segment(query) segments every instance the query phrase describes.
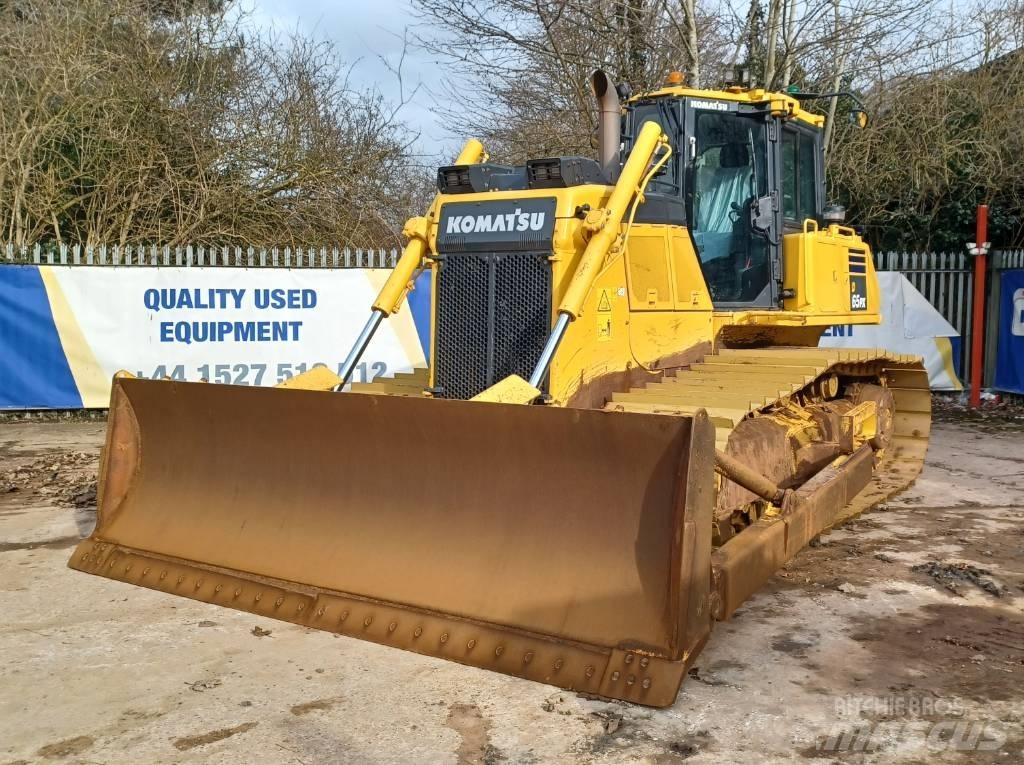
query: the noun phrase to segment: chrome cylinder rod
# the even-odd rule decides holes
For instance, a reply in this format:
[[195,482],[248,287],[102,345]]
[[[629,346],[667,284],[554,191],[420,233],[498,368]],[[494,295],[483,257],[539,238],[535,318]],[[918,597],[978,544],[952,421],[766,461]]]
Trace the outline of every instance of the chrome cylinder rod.
[[561,341],[571,319],[569,314],[564,312],[559,314],[556,324],[547,341],[540,358],[530,377],[529,382],[533,387],[539,389],[543,379],[547,372],[555,352]]
[[385,317],[385,313],[378,309],[373,309],[370,316],[355,342],[345,361],[340,374],[341,382],[334,390],[339,391],[348,383],[355,368],[378,327]]

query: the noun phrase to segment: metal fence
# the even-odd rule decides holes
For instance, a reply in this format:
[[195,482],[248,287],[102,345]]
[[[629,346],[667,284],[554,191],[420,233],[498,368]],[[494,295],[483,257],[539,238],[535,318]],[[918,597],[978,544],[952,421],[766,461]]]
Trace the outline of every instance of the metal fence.
[[[972,331],[974,270],[974,259],[965,253],[875,252],[876,270],[900,271],[949,322],[961,334],[959,368],[966,384],[970,374],[970,339]],[[1024,269],[1024,250],[1004,250],[990,252],[986,282],[985,362],[984,379],[986,386],[993,380],[999,315],[999,271],[1011,269]]]
[[400,253],[397,249],[359,248],[333,246],[285,247],[221,246],[187,245],[179,246],[157,245],[26,245],[18,246],[8,243],[0,247],[0,262],[48,265],[93,266],[185,266],[320,268],[393,268]]
[[[397,249],[357,248],[336,246],[278,247],[182,245],[47,245],[39,244],[18,246],[0,243],[0,263],[82,266],[184,266],[323,268],[393,268],[400,254]],[[970,376],[969,340],[972,330],[973,290],[973,259],[965,253],[880,252],[875,255],[876,270],[901,271],[961,335],[959,368],[965,380]],[[1024,249],[991,252],[987,279],[986,360],[985,380],[987,385],[994,373],[999,301],[999,272],[1008,269],[1024,269]]]
[[971,328],[973,285],[973,260],[965,253],[884,252],[875,254],[876,269],[880,271],[901,271],[913,285],[953,326],[963,336],[968,336]]

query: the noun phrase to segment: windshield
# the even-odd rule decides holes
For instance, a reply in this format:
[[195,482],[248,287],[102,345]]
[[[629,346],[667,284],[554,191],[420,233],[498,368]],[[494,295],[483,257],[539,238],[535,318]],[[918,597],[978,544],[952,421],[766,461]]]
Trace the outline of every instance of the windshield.
[[[705,113],[697,114],[697,154],[694,164],[697,189],[694,198],[695,229],[706,232],[732,233],[737,219],[749,206],[750,201],[767,193],[766,172],[766,155],[763,125],[750,118],[727,113]],[[722,257],[724,252],[708,252],[708,259]]]

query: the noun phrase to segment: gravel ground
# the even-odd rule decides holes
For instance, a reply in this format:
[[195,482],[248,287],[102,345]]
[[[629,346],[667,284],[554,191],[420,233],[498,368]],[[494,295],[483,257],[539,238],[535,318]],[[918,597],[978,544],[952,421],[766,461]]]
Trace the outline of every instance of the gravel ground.
[[827,535],[799,555],[729,622],[718,625],[673,708],[658,710],[588,699],[548,687],[87,576],[65,568],[73,544],[92,529],[95,461],[104,426],[97,421],[0,421],[0,714],[0,763],[459,763],[707,763],[772,762],[843,763],[1022,762],[1024,754],[1024,421],[968,417],[950,410],[936,426],[926,469],[917,484],[887,506]]

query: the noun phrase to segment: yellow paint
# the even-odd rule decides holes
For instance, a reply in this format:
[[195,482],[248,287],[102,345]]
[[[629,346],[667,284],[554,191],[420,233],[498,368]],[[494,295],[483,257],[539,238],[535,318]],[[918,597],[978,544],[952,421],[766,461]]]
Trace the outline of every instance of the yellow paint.
[[[407,358],[411,360],[414,366],[425,363],[422,347],[416,329],[415,324],[410,315],[403,319],[396,321],[392,320],[389,324],[400,344]],[[370,269],[365,272],[373,288],[381,289],[389,277],[389,272],[382,269]]]
[[510,375],[472,398],[473,401],[482,401],[495,403],[516,404],[530,404],[541,395],[541,391],[533,386],[527,381],[517,375]]
[[878,424],[877,417],[877,403],[873,401],[865,401],[851,409],[842,416],[843,427],[848,429],[852,435],[854,449],[858,448],[865,442],[875,437],[877,433]]
[[[591,381],[617,374],[615,385],[627,385],[622,373],[629,372],[629,385],[658,382],[664,378],[664,368],[687,362],[687,353],[699,353],[701,348],[722,348],[725,338],[743,334],[760,344],[816,347],[822,329],[833,324],[866,324],[879,322],[879,294],[870,251],[854,230],[839,226],[820,228],[813,220],[805,222],[802,233],[785,235],[779,255],[783,267],[784,289],[793,293],[779,309],[715,310],[690,233],[681,225],[623,222],[623,215],[632,210],[638,188],[649,175],[652,157],[662,157],[663,138],[655,122],[644,127],[615,186],[590,184],[559,188],[523,189],[437,196],[429,220],[426,257],[436,281],[438,264],[429,257],[436,252],[438,209],[447,201],[469,204],[504,200],[555,199],[555,220],[551,260],[552,274],[551,327],[561,311],[573,317],[550,366],[547,391],[554,405],[565,404]],[[647,96],[681,96],[765,104],[780,115],[819,127],[821,118],[803,111],[792,96],[762,91],[694,91],[679,87],[663,89]],[[850,256],[863,257],[867,304],[863,311],[851,308]],[[436,315],[438,290],[432,290],[432,315]],[[431,336],[431,358],[436,358],[436,336]]]
[[631,98],[629,102],[656,97],[680,97],[719,100],[745,104],[768,104],[773,114],[799,120],[810,126],[820,128],[824,126],[825,119],[823,115],[812,113],[804,110],[797,99],[788,94],[767,92],[762,88],[730,90],[700,90],[679,86],[668,86],[653,91],[640,93]]
[[672,251],[668,243],[669,226],[635,226],[629,242],[626,255],[628,292],[630,308],[634,311],[670,311],[674,308],[672,256]]
[[962,391],[963,387],[962,383],[956,373],[953,360],[951,340],[947,337],[936,337],[935,342],[943,362],[943,367],[945,372],[954,385],[956,391]]
[[39,271],[46,290],[55,325],[71,372],[85,408],[100,408],[108,403],[110,392],[110,380],[99,364],[93,352],[81,330],[52,268],[47,266],[40,266]]
[[390,271],[382,269],[365,269],[364,272],[373,289],[377,290],[381,289],[389,277]]
[[[608,256],[619,248],[622,224],[629,206],[651,176],[648,172],[648,166],[660,151],[660,161],[667,157],[670,151],[667,137],[663,134],[660,126],[654,122],[647,122],[642,125],[608,199],[601,209],[603,213],[592,217],[588,215],[588,223],[595,218],[601,222],[595,226],[592,221],[588,227],[592,233],[584,246],[570,280],[558,305],[559,313],[568,314],[574,319],[581,315],[583,304],[591,292]],[[631,239],[629,246],[634,246]]]
[[[806,221],[803,233],[786,234],[783,239],[783,288],[793,292],[794,296],[784,301],[784,311],[816,316],[829,323],[876,324],[880,321],[880,297],[873,262],[869,248],[852,229],[834,225],[822,230],[812,221]],[[850,278],[850,256],[864,261],[867,290],[867,304],[864,310],[852,310],[850,299],[854,286]]]
[[[635,223],[625,247],[608,253],[580,307],[581,316],[594,315],[594,320],[571,322],[551,366],[548,389],[554,403],[564,403],[595,377],[633,369],[634,381],[656,382],[662,378],[661,361],[704,343],[715,343],[723,330],[736,326],[765,329],[782,345],[816,345],[821,329],[835,323],[878,323],[879,296],[871,255],[865,243],[851,231],[835,227],[786,237],[782,254],[787,287],[794,287],[795,297],[785,302],[785,309],[715,311],[689,234],[684,227],[659,224]],[[608,186],[586,185],[567,188],[457,195],[459,202],[488,201],[505,197],[519,199],[555,196],[557,221],[554,234],[552,268],[552,306],[558,306],[574,277],[588,238],[585,223],[573,214],[584,203],[596,210],[608,202]],[[851,248],[865,252],[868,305],[865,311],[850,311],[848,253]],[[431,337],[432,358],[436,357],[436,337]],[[436,312],[437,289],[434,290],[432,312]],[[553,307],[551,321],[558,317]]]
[[341,378],[336,374],[324,366],[315,366],[305,372],[294,376],[274,387],[307,390],[318,390],[323,391],[332,390],[341,383]]

